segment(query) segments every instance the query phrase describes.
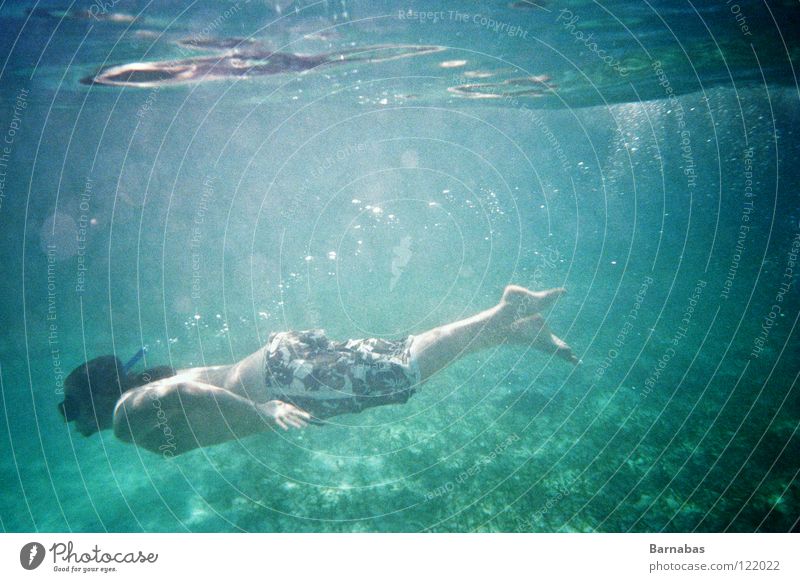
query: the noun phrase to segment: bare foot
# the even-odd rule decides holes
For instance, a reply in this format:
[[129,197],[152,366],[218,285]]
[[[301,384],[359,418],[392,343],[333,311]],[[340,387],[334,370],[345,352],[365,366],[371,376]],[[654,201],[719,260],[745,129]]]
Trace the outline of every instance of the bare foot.
[[531,291],[523,287],[515,285],[510,285],[505,288],[500,304],[503,311],[509,313],[511,321],[516,321],[545,310],[551,306],[562,295],[567,292],[565,288],[556,288],[539,291]]
[[510,326],[511,333],[510,338],[517,343],[529,344],[539,350],[549,353],[554,353],[558,357],[575,365],[580,362],[568,344],[554,334],[546,324],[544,319],[539,313],[531,316],[514,321]]

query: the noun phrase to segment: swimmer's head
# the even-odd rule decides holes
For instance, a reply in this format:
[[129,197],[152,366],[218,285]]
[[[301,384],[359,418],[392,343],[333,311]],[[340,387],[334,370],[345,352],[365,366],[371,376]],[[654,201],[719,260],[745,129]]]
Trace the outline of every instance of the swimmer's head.
[[117,403],[123,393],[137,387],[156,380],[172,376],[176,372],[169,366],[159,366],[138,374],[129,374],[124,364],[113,355],[95,358],[74,369],[64,381],[64,400],[58,404],[58,409],[66,422],[75,422],[76,429],[82,434],[87,437],[101,430],[113,427],[113,413]]
[[114,356],[101,356],[85,363],[72,371],[64,382],[64,401],[59,404],[59,410],[67,422],[74,421],[78,431],[85,436],[112,426],[113,411],[117,401],[126,388],[127,383],[122,362]]

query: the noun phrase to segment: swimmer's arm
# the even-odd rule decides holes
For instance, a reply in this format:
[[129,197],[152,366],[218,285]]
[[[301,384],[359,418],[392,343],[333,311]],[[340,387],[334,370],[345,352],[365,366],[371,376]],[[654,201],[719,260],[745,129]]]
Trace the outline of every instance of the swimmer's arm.
[[286,430],[290,427],[304,428],[311,415],[287,403],[275,400],[264,403],[257,403],[215,386],[195,381],[181,381],[173,377],[168,381],[156,382],[126,393],[117,405],[114,414],[114,433],[119,439],[167,456],[173,456],[199,447],[218,444],[268,430],[276,425]]

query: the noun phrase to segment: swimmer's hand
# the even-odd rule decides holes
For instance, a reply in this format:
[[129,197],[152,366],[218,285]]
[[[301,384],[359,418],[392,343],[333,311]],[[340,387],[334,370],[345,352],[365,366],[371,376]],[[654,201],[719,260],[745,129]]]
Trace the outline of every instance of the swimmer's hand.
[[278,400],[273,400],[260,405],[261,410],[263,414],[274,421],[277,425],[287,431],[290,426],[301,429],[306,427],[311,418],[310,414],[291,404]]

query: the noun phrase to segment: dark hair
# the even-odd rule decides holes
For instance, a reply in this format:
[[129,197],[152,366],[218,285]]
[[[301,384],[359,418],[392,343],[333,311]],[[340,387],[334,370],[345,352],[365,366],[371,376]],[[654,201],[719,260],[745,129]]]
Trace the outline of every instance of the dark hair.
[[113,406],[108,410],[97,410],[97,406],[106,406],[117,401],[124,392],[148,383],[175,375],[176,371],[171,366],[158,366],[137,374],[127,374],[121,361],[114,356],[108,355],[95,358],[74,369],[64,381],[64,400],[58,404],[58,409],[64,419],[68,422],[76,419],[79,415],[81,402],[87,401],[95,406],[95,412],[101,415],[113,412]]

